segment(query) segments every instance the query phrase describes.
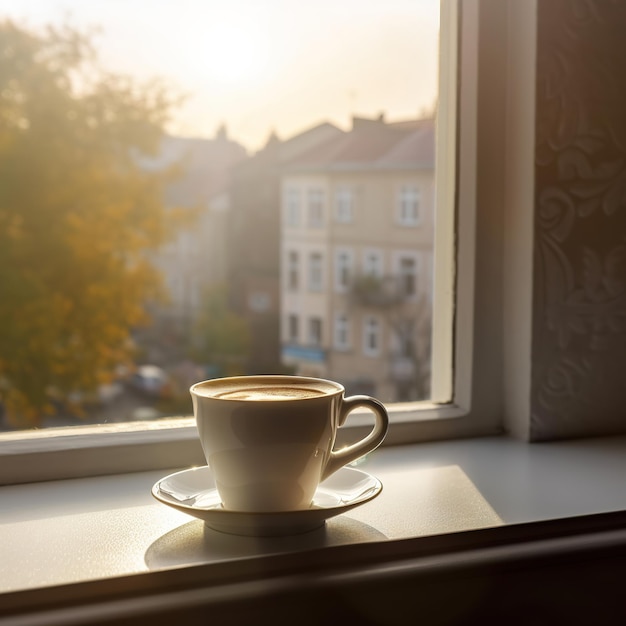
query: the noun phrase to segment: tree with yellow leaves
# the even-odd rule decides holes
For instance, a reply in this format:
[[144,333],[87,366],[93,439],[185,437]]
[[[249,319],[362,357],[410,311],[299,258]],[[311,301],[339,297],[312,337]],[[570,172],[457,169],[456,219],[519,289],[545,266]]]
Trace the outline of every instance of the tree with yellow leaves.
[[114,369],[131,355],[130,331],[145,320],[144,303],[158,293],[160,279],[148,262],[148,252],[161,244],[169,233],[168,216],[162,201],[162,189],[168,174],[142,171],[138,164],[139,155],[156,153],[173,100],[159,83],[140,86],[126,77],[109,74],[101,70],[89,36],[66,27],[34,34],[10,22],[0,23],[0,402],[9,418],[24,425],[37,423],[54,401],[65,403],[78,391],[85,394],[111,379]]

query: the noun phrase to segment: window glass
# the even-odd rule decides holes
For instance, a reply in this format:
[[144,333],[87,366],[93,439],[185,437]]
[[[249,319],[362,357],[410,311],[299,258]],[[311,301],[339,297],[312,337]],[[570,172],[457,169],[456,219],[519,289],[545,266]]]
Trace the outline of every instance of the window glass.
[[336,221],[340,223],[349,223],[353,221],[354,217],[354,196],[352,188],[348,187],[339,187],[336,191]]
[[300,214],[301,210],[300,205],[300,189],[288,188],[286,194],[286,198],[285,202],[286,208],[285,215],[285,219],[287,226],[296,227],[300,225]]
[[418,224],[419,220],[420,190],[415,186],[409,185],[405,185],[400,188],[398,196],[398,221],[401,225],[408,226],[414,226]]
[[337,350],[347,350],[350,346],[350,321],[348,315],[344,313],[337,313],[335,317],[335,326],[334,345]]
[[314,252],[309,255],[309,281],[308,286],[310,291],[318,292],[323,290],[323,258],[321,253]]
[[299,255],[297,251],[290,251],[288,255],[287,282],[287,289],[296,291],[299,287],[299,274],[300,270],[299,265]]
[[297,343],[299,339],[299,317],[293,313],[288,316],[288,340],[292,343]]
[[397,275],[399,283],[398,287],[401,295],[410,298],[415,297],[418,291],[418,287],[417,283],[418,279],[418,259],[413,255],[403,255],[399,257],[399,263]]
[[322,343],[322,319],[318,317],[311,317],[309,320],[309,334],[308,336],[310,345],[316,347],[320,346]]
[[347,249],[339,249],[336,251],[335,262],[335,289],[339,292],[344,292],[349,290],[352,272],[353,256],[352,251]]
[[309,227],[314,228],[322,228],[324,225],[324,192],[320,189],[314,188],[307,191],[307,201],[308,223]]
[[364,253],[363,264],[363,273],[367,276],[382,277],[384,273],[383,258],[382,250],[366,249]]
[[363,346],[363,351],[365,355],[374,357],[379,355],[380,349],[380,324],[378,318],[371,316],[367,316],[364,321]]
[[[312,372],[339,381],[349,390],[372,389],[385,403],[429,399],[431,310],[421,303],[432,302],[435,193],[435,125],[438,97],[439,0],[350,0],[303,3],[280,0],[184,0],[180,3],[139,0],[124,3],[64,0],[62,13],[56,0],[25,0],[0,5],[0,426],[0,430],[128,421],[148,414],[163,417],[191,414],[190,385],[201,379],[227,375]],[[392,367],[398,355],[387,341],[397,323],[410,330],[406,341],[419,348],[404,350],[413,361],[414,393],[399,393]]]

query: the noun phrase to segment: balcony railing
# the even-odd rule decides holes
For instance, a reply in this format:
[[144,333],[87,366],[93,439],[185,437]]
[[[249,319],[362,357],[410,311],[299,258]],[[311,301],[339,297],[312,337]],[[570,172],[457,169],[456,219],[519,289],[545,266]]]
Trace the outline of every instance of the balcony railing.
[[354,277],[351,288],[351,294],[354,300],[362,306],[368,306],[384,308],[396,306],[406,301],[409,297],[406,291],[405,281],[402,276],[392,275],[385,276],[365,275]]

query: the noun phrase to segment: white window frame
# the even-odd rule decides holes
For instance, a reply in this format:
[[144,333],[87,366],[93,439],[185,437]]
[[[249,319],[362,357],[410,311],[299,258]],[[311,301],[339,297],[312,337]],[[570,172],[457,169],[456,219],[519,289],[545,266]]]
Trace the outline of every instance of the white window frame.
[[354,252],[352,249],[344,247],[339,247],[335,249],[334,260],[334,288],[337,293],[346,293],[350,287],[350,281],[353,275],[354,269]]
[[[318,348],[322,346],[323,342],[323,333],[324,321],[322,317],[318,315],[310,316],[307,320],[307,342],[309,346]],[[314,332],[314,328],[319,324],[319,332]]]
[[[375,315],[367,315],[363,317],[362,330],[362,351],[365,356],[370,357],[378,357],[382,354],[383,325],[379,316]],[[375,337],[375,345],[373,348],[370,344],[370,340]]]
[[[400,294],[409,301],[417,301],[420,290],[421,258],[419,252],[403,250],[394,252],[394,274],[395,278],[398,282],[397,287]],[[403,261],[408,258],[414,262],[414,292],[408,295],[404,290],[404,278],[406,274],[403,270]]]
[[325,222],[325,196],[324,189],[318,186],[307,188],[306,202],[307,218],[307,226],[312,229],[319,229],[324,228]]
[[308,291],[316,293],[323,292],[325,287],[324,274],[324,254],[320,251],[311,251],[308,255],[308,281],[307,283]]
[[[385,271],[384,254],[382,249],[378,248],[367,248],[363,250],[362,259],[362,271],[364,275],[373,276],[379,278],[383,278]],[[374,270],[370,265],[369,260],[375,258],[377,259]]]
[[334,319],[333,347],[338,351],[347,351],[351,349],[351,327],[350,318],[348,314],[344,312],[336,312]]
[[[300,341],[300,316],[295,313],[288,313],[286,317],[286,339],[288,343],[298,344]],[[294,325],[292,325],[292,321],[296,321]]]
[[343,224],[348,224],[354,222],[355,202],[355,195],[353,187],[346,185],[339,185],[335,191],[335,222]]
[[286,274],[286,278],[285,282],[287,291],[291,292],[295,292],[299,290],[301,285],[300,258],[300,253],[296,250],[288,250],[287,253]]
[[415,227],[419,225],[421,214],[421,196],[422,198],[421,188],[416,184],[402,184],[397,190],[396,207],[396,223],[403,226]]
[[[497,434],[503,431],[509,417],[524,408],[524,398],[529,395],[530,336],[532,273],[532,219],[533,165],[536,29],[536,0],[463,0],[461,21],[458,0],[442,0],[442,24],[459,24],[462,34],[460,41],[453,27],[440,30],[441,74],[437,125],[435,273],[433,328],[432,402],[390,405],[391,424],[385,443],[394,444],[463,436]],[[194,419],[189,417],[147,422],[136,422],[0,434],[0,483],[5,484],[185,466],[202,459]],[[346,427],[357,437],[369,428],[356,414]]]

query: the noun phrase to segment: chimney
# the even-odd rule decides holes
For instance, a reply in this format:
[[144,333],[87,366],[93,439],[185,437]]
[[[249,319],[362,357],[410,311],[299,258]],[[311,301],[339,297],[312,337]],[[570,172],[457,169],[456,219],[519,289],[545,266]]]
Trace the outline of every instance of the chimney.
[[216,133],[215,139],[219,141],[227,141],[228,139],[226,124],[222,123],[219,127]]

